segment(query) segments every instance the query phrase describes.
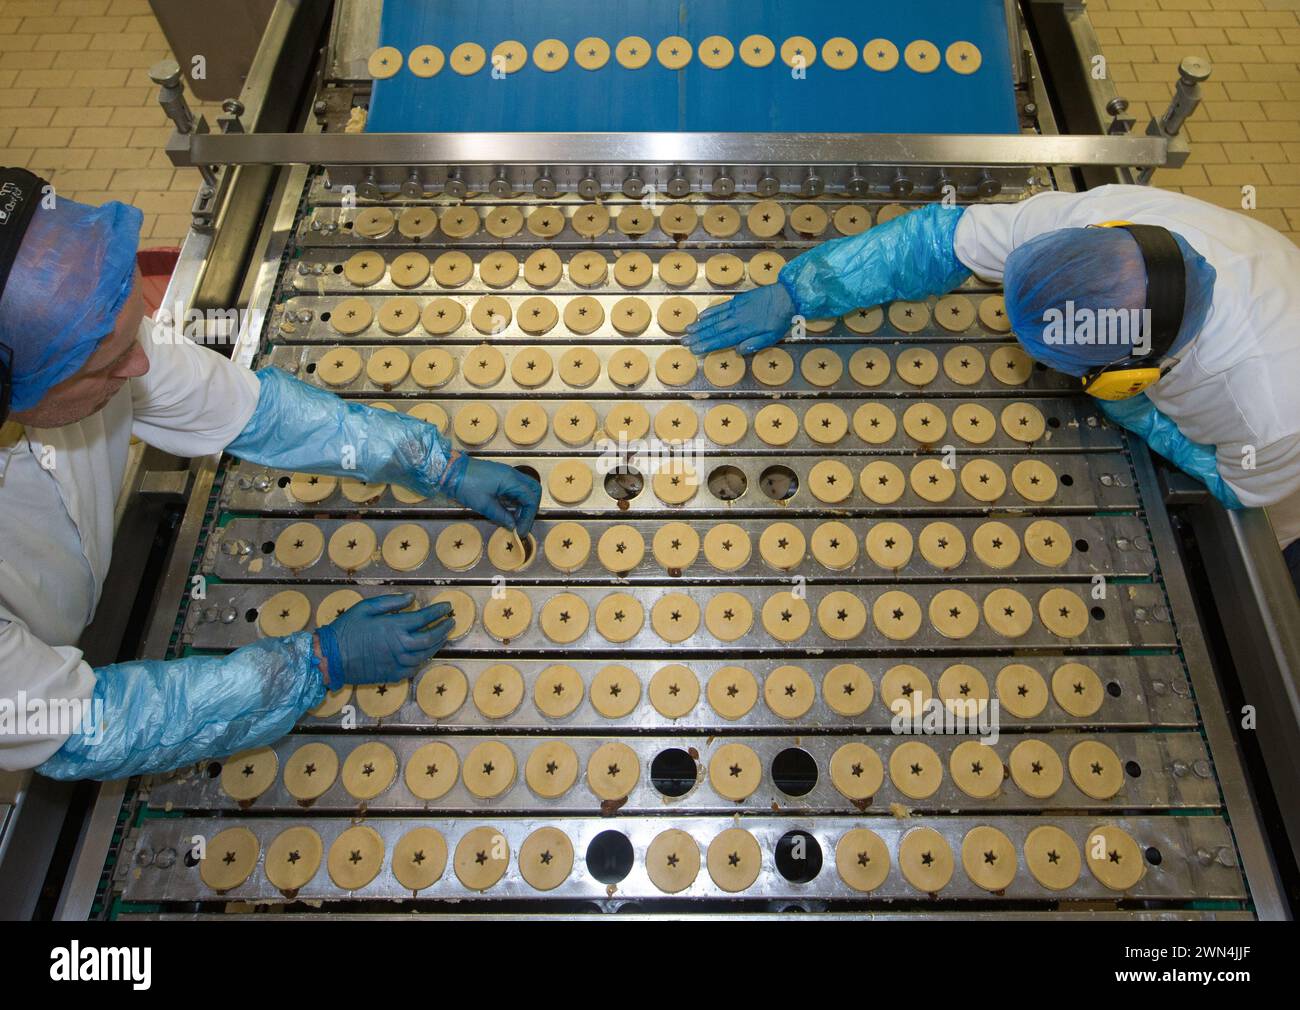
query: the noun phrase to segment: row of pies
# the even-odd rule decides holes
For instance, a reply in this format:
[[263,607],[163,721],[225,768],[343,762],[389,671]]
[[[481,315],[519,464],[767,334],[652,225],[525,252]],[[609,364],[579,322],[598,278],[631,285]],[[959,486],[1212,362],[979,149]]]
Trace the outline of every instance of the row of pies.
[[[721,35],[708,35],[695,44],[681,35],[669,35],[655,44],[637,34],[621,38],[612,48],[607,40],[590,35],[574,43],[572,55],[576,67],[591,72],[604,68],[612,57],[623,70],[642,70],[655,58],[660,67],[673,72],[687,68],[695,58],[708,70],[723,70],[736,59],[750,69],[769,67],[779,56],[782,65],[796,73],[805,73],[819,62],[833,71],[848,71],[858,64],[859,44],[843,36],[829,37],[820,47],[810,38],[794,34],[777,45],[767,35],[749,34],[736,43]],[[447,55],[437,45],[418,44],[407,56],[394,46],[379,46],[366,60],[370,77],[381,81],[396,76],[405,65],[416,79],[434,78],[445,67],[465,78],[481,72],[490,62],[492,77],[502,79],[529,66],[530,50],[518,39],[498,42],[489,53],[479,42],[458,42]],[[979,47],[964,39],[950,43],[943,54],[930,40],[916,39],[908,43],[902,53],[904,64],[915,73],[929,74],[946,64],[951,71],[963,75],[975,74],[983,62]],[[559,38],[546,38],[534,44],[531,51],[532,66],[545,73],[555,73],[568,66],[571,47]],[[896,43],[879,36],[861,45],[862,64],[872,71],[889,72],[899,64],[900,52]]]
[[[364,297],[349,297],[320,314],[342,336],[357,336],[377,322],[382,332],[395,337],[411,333],[418,323],[431,336],[448,336],[461,329],[467,318],[475,331],[488,337],[503,334],[515,321],[522,332],[535,336],[547,333],[561,322],[570,333],[581,336],[593,334],[608,321],[615,331],[626,337],[642,335],[655,321],[663,333],[680,337],[704,309],[727,299],[684,296],[623,297],[609,305],[594,296],[581,295],[564,300],[562,311],[551,298],[487,295],[469,301],[440,296],[425,303],[412,296],[384,298],[377,311]],[[898,301],[887,306],[856,309],[839,319],[851,333],[866,336],[877,332],[887,317],[897,332],[915,335],[925,329],[932,316],[927,303]],[[972,326],[977,310],[965,295],[946,295],[935,304],[934,318],[945,331],[963,333]],[[1004,302],[999,294],[983,298],[977,311],[980,319],[992,333],[1007,333]],[[687,254],[670,253],[660,261],[661,276],[672,286],[686,286],[694,280],[694,272],[671,258]],[[484,280],[492,287],[506,287],[515,279],[509,272],[488,271],[508,253],[493,253],[483,261]],[[972,385],[983,376],[983,367],[966,366],[946,369],[955,381]],[[779,268],[780,257],[766,252],[750,261],[751,276],[757,264],[765,265],[763,283],[771,283],[770,267]],[[816,334],[830,332],[838,322],[834,318],[804,322],[803,331]],[[604,274],[591,284],[592,271],[583,270],[584,287],[604,283]],[[599,255],[581,252],[570,264],[571,273],[577,274],[582,257]],[[627,256],[620,263],[640,265]],[[817,373],[808,375],[808,381],[817,384]]]
[[[481,447],[501,433],[518,448],[539,445],[550,431],[568,447],[583,447],[605,438],[616,442],[639,442],[651,437],[668,444],[688,443],[702,436],[715,444],[728,447],[739,444],[751,430],[764,445],[787,447],[802,433],[819,447],[840,444],[851,432],[864,444],[879,446],[893,442],[900,432],[897,409],[882,401],[861,402],[851,414],[835,402],[717,403],[702,411],[692,399],[617,403],[606,409],[603,425],[594,405],[580,401],[551,404],[526,399],[509,407],[503,419],[493,401],[470,401],[459,406],[451,420],[440,403],[424,402],[411,412],[445,431],[449,428],[462,444]],[[978,402],[958,402],[947,408],[922,400],[901,410],[901,432],[917,447],[939,446],[952,437],[968,446],[988,444],[1000,430],[1013,441],[1031,445],[1044,438],[1049,422],[1034,403],[1013,402],[1002,407],[999,414]],[[396,410],[389,402],[373,403],[377,409]]]
[[[1011,750],[1005,763],[991,746],[969,739],[952,748],[947,767],[954,784],[968,798],[987,801],[1001,794],[1006,777],[1031,800],[1048,800],[1062,789],[1066,767],[1074,784],[1085,797],[1100,801],[1114,799],[1125,783],[1124,765],[1117,753],[1104,742],[1088,738],[1073,745],[1065,761],[1045,739],[1024,738]],[[456,750],[442,740],[425,743],[412,752],[406,764],[403,781],[413,796],[428,803],[443,798],[460,781],[471,795],[484,801],[499,798],[515,785],[518,769],[514,750],[505,741],[483,740],[468,750],[462,763]],[[354,800],[371,801],[386,792],[396,781],[400,758],[385,742],[372,741],[357,745],[340,765],[336,750],[324,741],[304,744],[288,757],[283,774],[287,793],[303,804],[322,797],[340,776],[343,788]],[[547,801],[565,797],[578,781],[581,761],[575,749],[564,739],[551,739],[533,745],[524,766],[524,781],[533,794]],[[611,740],[593,748],[586,765],[586,785],[598,802],[625,800],[641,780],[641,765],[636,751],[624,743]],[[936,795],[944,779],[944,761],[931,745],[918,741],[896,743],[888,753],[888,773],[893,786],[908,800],[926,800]],[[755,794],[763,781],[763,759],[746,743],[731,742],[718,745],[707,761],[709,784],[720,798],[740,804]],[[876,749],[861,741],[838,746],[827,763],[831,783],[842,796],[854,802],[871,800],[883,786],[886,767]],[[227,797],[248,805],[274,785],[279,767],[275,750],[260,748],[235,755],[222,766],[221,786]],[[813,787],[805,780],[800,783],[804,796]]]
[[[379,561],[395,571],[410,572],[423,566],[432,552],[441,569],[466,573],[485,560],[498,572],[528,571],[539,553],[554,571],[571,574],[588,566],[594,545],[599,564],[611,574],[624,575],[639,567],[647,555],[646,537],[636,527],[622,523],[606,528],[594,542],[588,525],[569,521],[553,524],[544,536],[540,553],[531,534],[522,542],[508,530],[496,528],[486,540],[478,526],[460,521],[444,526],[432,541],[424,525],[403,522],[390,528],[381,541],[370,525],[356,521],[340,525],[328,540],[319,526],[309,522],[291,522],[274,538],[273,555],[281,567],[299,574],[327,558],[332,565],[353,573]],[[746,566],[754,555],[754,539],[746,528],[729,521],[712,525],[702,536],[690,523],[668,522],[656,527],[650,541],[651,558],[668,574],[680,575],[702,558],[715,572],[735,572]],[[826,570],[844,571],[856,565],[860,557],[859,534],[844,520],[820,522],[808,535],[799,526],[783,521],[766,524],[758,536],[758,557],[775,571],[791,572],[801,568],[809,555]],[[915,537],[906,525],[890,520],[871,523],[861,540],[868,558],[883,571],[896,572],[907,566],[917,550],[924,561],[939,571],[957,570],[967,558],[967,538],[960,528],[945,520],[925,524]],[[997,570],[1009,568],[1021,558],[1021,535],[1001,520],[982,522],[970,535],[970,546],[978,562]],[[1024,551],[1037,564],[1054,570],[1068,562],[1074,548],[1067,529],[1051,518],[1030,522],[1023,530]]]
[[[459,372],[469,386],[484,389],[496,386],[507,376],[521,391],[544,387],[554,376],[569,388],[586,389],[604,374],[617,389],[633,389],[643,384],[652,374],[665,387],[687,387],[701,374],[711,388],[735,388],[751,370],[757,387],[771,389],[788,385],[795,372],[795,355],[784,348],[767,348],[749,361],[731,349],[711,352],[699,360],[684,346],[614,347],[605,351],[605,363],[591,346],[570,347],[553,358],[553,349],[537,346],[499,348],[485,342],[454,354],[444,346],[409,350],[394,345],[371,348],[335,347],[321,353],[306,369],[326,386],[346,389],[364,376],[364,385],[387,392],[409,381],[419,389],[444,387]],[[1017,346],[1010,344],[996,348],[987,361],[979,350],[964,345],[947,350],[942,361],[929,347],[911,347],[898,351],[895,361],[884,348],[859,347],[845,360],[837,350],[824,346],[799,350],[799,373],[815,388],[830,388],[841,382],[846,371],[858,388],[877,388],[895,374],[911,387],[924,388],[936,380],[941,368],[952,383],[972,387],[990,373],[1001,386],[1023,386],[1033,372],[1033,361]],[[987,420],[977,413],[974,419],[964,419],[972,432]]]
[[[786,235],[806,239],[820,238],[831,226],[842,236],[856,235],[872,227],[872,210],[860,204],[841,204],[831,211],[815,203],[804,203],[788,210],[778,201],[759,201],[746,210],[727,204],[696,205],[688,202],[664,202],[651,207],[637,201],[612,209],[604,203],[582,203],[569,209],[549,204],[529,210],[507,204],[480,208],[460,204],[441,210],[425,205],[408,206],[397,212],[381,205],[358,209],[342,226],[370,242],[396,237],[417,241],[431,237],[440,226],[444,237],[462,241],[482,231],[498,241],[514,238],[526,230],[530,238],[546,240],[561,236],[567,230],[590,241],[604,236],[612,227],[621,235],[637,239],[658,229],[665,238],[678,242],[686,240],[701,226],[710,239],[731,240],[747,229],[742,238],[769,240]],[[876,210],[876,223],[883,224],[908,212],[901,204],[888,204]]]
[[[531,694],[533,706],[548,720],[561,720],[575,714],[586,699],[600,718],[614,720],[636,716],[645,698],[660,717],[677,720],[692,715],[702,696],[715,716],[731,721],[747,718],[761,697],[768,710],[781,719],[800,719],[810,711],[818,696],[817,681],[803,666],[784,664],[761,679],[745,667],[729,665],[718,668],[702,687],[692,668],[675,663],[659,668],[644,688],[636,672],[618,663],[603,666],[587,686],[572,665],[548,664],[536,677]],[[1070,661],[1057,666],[1049,681],[1034,667],[1021,662],[1008,663],[995,675],[993,686],[979,669],[963,662],[947,666],[934,685],[926,673],[910,663],[894,664],[880,676],[879,701],[889,713],[906,715],[925,710],[936,697],[952,715],[981,714],[995,692],[999,707],[1019,719],[1035,719],[1046,710],[1050,696],[1065,715],[1089,719],[1100,710],[1107,693],[1098,674],[1086,664]],[[414,695],[421,712],[435,722],[451,721],[469,698],[480,716],[496,721],[514,715],[529,694],[524,676],[512,664],[494,663],[475,676],[473,687],[460,667],[438,662],[421,674]],[[870,675],[858,664],[844,663],[830,668],[821,679],[821,696],[828,710],[843,718],[861,717],[870,709],[878,693]],[[311,714],[327,720],[340,714],[353,699],[364,714],[381,719],[397,714],[410,697],[410,680],[342,689],[329,694]]]
[[[949,588],[933,593],[925,610],[913,595],[901,590],[875,591],[869,607],[860,592],[838,589],[820,593],[813,602],[801,591],[770,592],[756,609],[748,594],[731,590],[699,592],[706,602],[684,592],[659,592],[650,608],[649,625],[657,639],[672,646],[686,641],[704,629],[720,643],[734,643],[754,631],[757,618],[767,636],[780,643],[795,643],[813,630],[814,617],[821,634],[836,642],[852,642],[867,634],[869,626],[890,641],[907,641],[918,635],[928,615],[929,625],[946,640],[961,641],[976,633],[984,623],[999,639],[1018,640],[1035,628],[1035,614],[1045,631],[1061,639],[1076,639],[1085,634],[1090,622],[1089,606],[1071,589],[1056,587],[1039,592],[1037,606],[1016,588],[1000,587],[984,592],[980,603],[963,589]],[[542,635],[555,645],[571,645],[586,636],[591,628],[607,643],[624,645],[640,635],[646,623],[646,608],[639,596],[623,592],[604,594],[592,609],[584,597],[568,591],[551,595],[539,606],[536,624]],[[487,636],[506,644],[527,634],[533,625],[533,597],[522,589],[496,588],[482,605],[481,626]],[[258,629],[266,636],[290,635],[308,627],[312,617],[312,601],[295,588],[274,593],[257,610]],[[451,641],[467,636],[476,623],[478,606],[472,596],[460,590],[446,590],[434,596],[431,602],[450,602],[455,613]],[[317,617],[343,612],[362,598],[354,589],[335,590],[321,602]]]
[[[1028,832],[1021,850],[998,828],[981,824],[965,833],[960,848],[961,863],[969,882],[990,893],[1002,893],[1016,881],[1019,856],[1045,895],[1067,891],[1078,883],[1085,860],[1092,876],[1109,891],[1124,892],[1136,886],[1145,873],[1144,851],[1129,833],[1114,824],[1097,825],[1079,842],[1057,825],[1041,824]],[[724,893],[740,893],[754,885],[764,868],[780,873],[780,862],[765,854],[755,834],[735,826],[712,837],[701,856],[700,844],[689,832],[672,827],[657,833],[638,857],[651,884],[661,893],[678,894],[694,886],[703,863],[714,886]],[[370,885],[383,870],[387,855],[383,837],[371,827],[361,824],[344,829],[326,851],[315,828],[295,825],[280,832],[266,848],[263,870],[270,885],[291,897],[313,881],[324,858],[331,882],[342,891],[356,892]],[[835,839],[835,863],[839,880],[856,893],[877,891],[888,879],[895,857],[903,879],[920,894],[938,895],[951,883],[957,859],[947,839],[932,827],[918,825],[902,833],[894,855],[880,835],[866,827],[852,828]],[[451,862],[456,879],[468,891],[485,892],[503,880],[514,856],[519,877],[534,891],[547,892],[562,886],[574,872],[574,843],[564,831],[549,825],[533,830],[514,855],[504,833],[491,825],[471,828],[458,839]],[[208,843],[198,871],[203,882],[219,894],[238,888],[250,878],[262,856],[260,840],[249,828],[238,826],[219,831]],[[394,846],[389,863],[393,879],[407,892],[430,889],[443,878],[449,853],[446,838],[434,827],[421,825],[406,832]]]

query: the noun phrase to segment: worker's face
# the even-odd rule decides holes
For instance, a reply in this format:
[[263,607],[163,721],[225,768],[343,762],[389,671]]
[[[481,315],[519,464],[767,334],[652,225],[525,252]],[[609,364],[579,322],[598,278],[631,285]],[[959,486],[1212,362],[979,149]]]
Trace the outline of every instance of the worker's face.
[[40,428],[58,427],[80,421],[102,409],[131,378],[143,375],[148,371],[149,361],[139,338],[140,325],[144,316],[144,304],[140,286],[141,276],[137,268],[131,292],[117,319],[114,330],[103,339],[89,358],[76,373],[51,388],[34,408],[11,415],[25,425]]

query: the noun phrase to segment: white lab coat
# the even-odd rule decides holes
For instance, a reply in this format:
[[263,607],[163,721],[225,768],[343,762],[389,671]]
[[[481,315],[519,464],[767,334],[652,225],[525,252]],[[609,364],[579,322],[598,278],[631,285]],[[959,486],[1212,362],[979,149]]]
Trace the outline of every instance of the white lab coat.
[[[26,429],[12,445],[0,447],[4,473],[0,480],[0,702],[19,698],[51,700],[91,698],[96,676],[75,644],[95,611],[112,554],[114,506],[123,482],[131,435],[172,454],[190,458],[220,451],[243,430],[256,407],[259,387],[256,376],[213,351],[188,342],[158,344],[151,339],[152,323],[145,319],[138,336],[150,359],[149,373],[130,381],[102,410],[80,422],[55,429]],[[58,751],[68,734],[0,735],[0,770],[30,769]]]
[[1300,250],[1274,229],[1240,214],[1180,194],[1139,186],[1111,185],[1080,194],[1044,193],[1016,205],[975,205],[966,212],[956,231],[955,250],[959,259],[981,277],[1000,282],[1007,257],[1014,248],[1045,232],[1118,220],[1163,225],[1186,239],[1217,271],[1212,306],[1202,330],[1169,373],[1147,391],[1151,401],[1176,423],[1187,439],[1217,447],[1218,470],[1246,506],[1266,506],[1281,547],[1300,538]]

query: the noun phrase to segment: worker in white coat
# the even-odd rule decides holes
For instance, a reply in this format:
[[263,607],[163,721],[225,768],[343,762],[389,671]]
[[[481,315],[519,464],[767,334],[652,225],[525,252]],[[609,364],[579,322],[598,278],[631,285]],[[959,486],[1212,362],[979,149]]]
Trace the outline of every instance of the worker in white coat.
[[782,340],[795,319],[831,318],[861,307],[952,291],[972,275],[1003,284],[1011,328],[1029,356],[1079,379],[1110,419],[1143,437],[1151,448],[1203,482],[1226,507],[1265,506],[1294,575],[1300,570],[1300,249],[1263,223],[1181,194],[1138,186],[1109,185],[1079,194],[1044,193],[1019,203],[954,207],[930,205],[855,236],[825,243],[786,264],[776,283],[741,295],[702,314],[682,340],[698,354],[732,346],[747,354]]
[[43,181],[25,171],[0,168],[0,419],[7,417],[0,443],[0,770],[32,768],[52,777],[109,779],[168,769],[276,740],[331,690],[347,684],[389,682],[411,676],[445,643],[452,621],[447,603],[415,608],[409,593],[371,597],[317,630],[261,640],[229,654],[89,667],[76,644],[95,612],[112,552],[114,503],[122,486],[131,436],[181,457],[228,451],[262,465],[401,485],[428,496],[442,495],[526,536],[536,515],[541,486],[511,467],[454,452],[436,427],[405,415],[348,402],[270,368],[254,373],[184,338],[161,339],[144,315],[135,258],[142,214],[117,202],[94,208],[50,197]]

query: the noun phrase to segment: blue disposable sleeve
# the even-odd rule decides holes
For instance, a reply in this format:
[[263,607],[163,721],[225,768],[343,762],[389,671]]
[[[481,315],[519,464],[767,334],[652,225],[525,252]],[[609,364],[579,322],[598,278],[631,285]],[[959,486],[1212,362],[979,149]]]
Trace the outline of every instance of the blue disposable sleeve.
[[267,367],[256,372],[260,385],[258,404],[246,427],[226,448],[232,455],[269,467],[360,479],[370,483],[393,483],[429,497],[438,492],[456,500],[469,458],[454,450],[435,426],[407,415],[349,401],[295,379],[279,369]]
[[225,656],[197,656],[169,661],[134,661],[99,668],[91,704],[92,724],[73,734],[53,756],[35,770],[49,778],[114,780],[140,774],[166,771],[208,758],[222,757],[252,747],[269,743],[285,735],[303,714],[323,701],[325,688],[308,631],[284,637],[263,639]]
[[1193,442],[1182,433],[1174,421],[1162,412],[1144,394],[1117,401],[1097,400],[1098,405],[1109,420],[1140,436],[1154,452],[1173,463],[1182,471],[1202,481],[1217,500],[1230,509],[1239,509],[1244,507],[1231,487],[1218,472],[1216,447]]
[[958,259],[953,248],[954,233],[965,210],[930,204],[854,236],[826,242],[789,262],[778,277],[791,295],[799,313],[809,319],[828,318],[895,300],[914,300],[956,289],[971,273]]

